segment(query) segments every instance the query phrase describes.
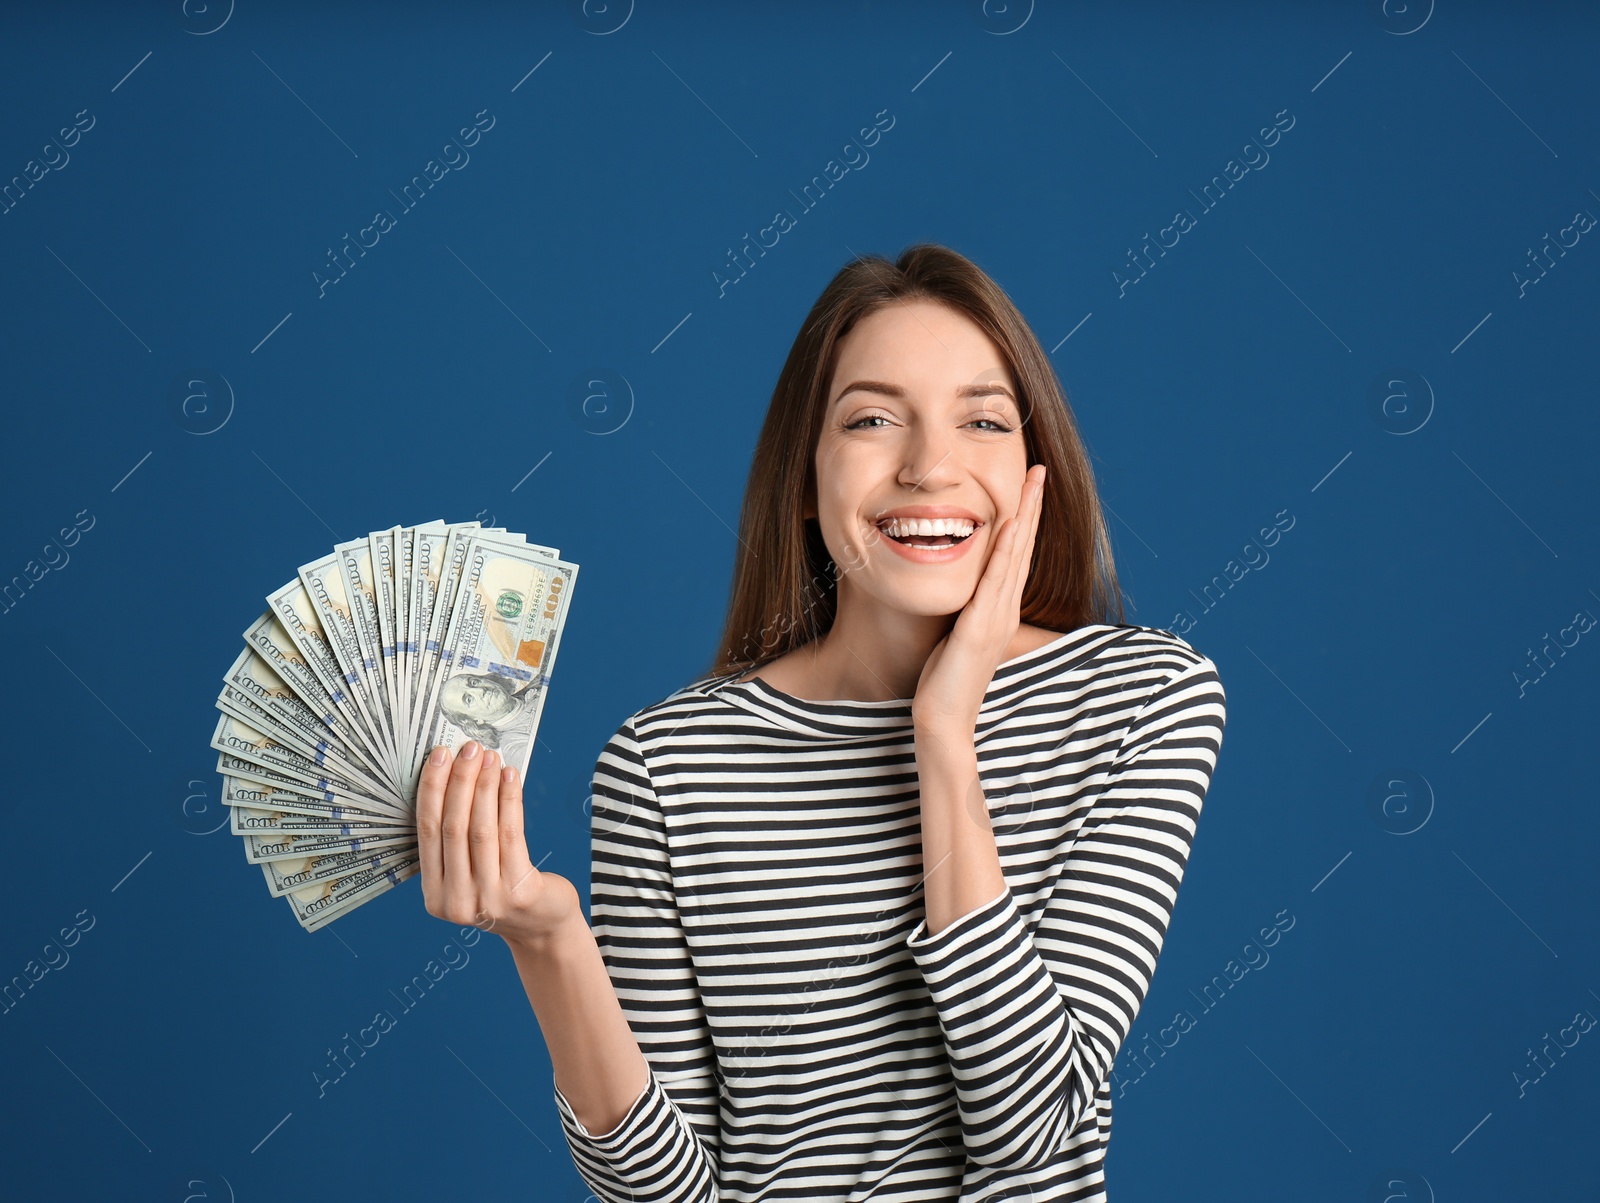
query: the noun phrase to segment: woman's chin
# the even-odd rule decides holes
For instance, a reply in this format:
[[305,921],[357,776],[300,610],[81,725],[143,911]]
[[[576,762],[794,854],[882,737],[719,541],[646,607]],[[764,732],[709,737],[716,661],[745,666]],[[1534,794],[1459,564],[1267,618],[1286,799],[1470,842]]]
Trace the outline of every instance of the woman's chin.
[[881,599],[881,604],[898,612],[917,617],[946,617],[960,612],[970,602],[974,588],[961,582],[938,583],[928,582],[896,590]]

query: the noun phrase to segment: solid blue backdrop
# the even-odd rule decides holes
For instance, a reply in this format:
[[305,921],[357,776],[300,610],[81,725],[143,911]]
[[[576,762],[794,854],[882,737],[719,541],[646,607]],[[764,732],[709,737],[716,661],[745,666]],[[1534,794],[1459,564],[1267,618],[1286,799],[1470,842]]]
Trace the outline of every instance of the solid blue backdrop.
[[[1579,1149],[1600,1116],[1594,702],[1600,651],[1593,401],[1600,246],[1594,13],[1574,6],[1167,4],[1062,8],[966,4],[262,6],[210,3],[11,8],[0,23],[0,261],[4,271],[6,745],[1,1127],[8,1197],[262,1200],[290,1196],[582,1200],[555,1114],[548,1056],[504,945],[432,919],[415,880],[307,936],[222,829],[210,736],[220,678],[267,593],[338,541],[396,524],[480,518],[553,546],[582,566],[529,781],[529,851],[588,891],[587,786],[597,752],[625,717],[706,671],[720,632],[749,457],[783,358],[813,298],[851,256],[940,241],[972,257],[1010,293],[1051,355],[1093,454],[1131,622],[1176,631],[1216,661],[1229,696],[1228,732],[1153,989],[1116,1065],[1112,1200],[1593,1198],[1597,1173]],[[325,1091],[329,1059],[382,1009],[398,1020]]]

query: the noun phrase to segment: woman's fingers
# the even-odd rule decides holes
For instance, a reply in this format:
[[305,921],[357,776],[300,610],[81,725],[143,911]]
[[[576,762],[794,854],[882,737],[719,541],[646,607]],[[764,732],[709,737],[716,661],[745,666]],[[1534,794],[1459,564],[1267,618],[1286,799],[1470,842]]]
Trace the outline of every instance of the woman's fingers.
[[500,891],[499,820],[499,781],[502,762],[496,749],[486,749],[480,755],[480,769],[473,793],[468,839],[477,899],[482,903],[488,903],[497,898]]
[[1003,589],[1009,572],[1014,553],[1017,521],[1015,515],[1005,521],[998,530],[989,558],[975,594],[974,600],[978,600],[986,589],[991,591]]
[[440,824],[446,783],[449,777],[451,760],[449,749],[439,746],[431,751],[423,766],[419,780],[415,819],[418,833],[419,856],[425,908],[434,914],[443,899],[442,891],[443,863]]
[[513,893],[521,885],[532,868],[527,849],[524,827],[525,817],[523,803],[521,777],[514,768],[507,766],[501,772],[499,800],[499,856],[507,893]]
[[1034,470],[1030,468],[1025,486],[1023,503],[1019,508],[1018,518],[1020,523],[1017,552],[1014,563],[1011,585],[1019,611],[1020,603],[1030,566],[1042,509],[1045,469],[1039,465],[1036,481]]
[[1034,470],[1030,468],[1026,473],[1017,511],[1009,523],[1010,535],[1005,575],[1001,588],[1007,615],[1020,608],[1021,585],[1030,559],[1034,531],[1036,527],[1038,487]]
[[[1005,621],[1009,599],[1008,591],[1016,551],[1018,516],[1013,516],[1001,524],[987,562],[972,596],[958,620],[958,625],[963,619],[973,627],[973,638],[985,643],[998,639],[1009,641],[1011,632],[1000,635],[999,625]],[[1010,626],[1015,627],[1014,617]]]
[[469,828],[474,795],[483,749],[476,741],[467,741],[455,757],[446,783],[441,821],[441,833],[445,904],[452,910],[446,917],[454,921],[462,914],[469,914],[476,910],[469,844]]
[[1027,534],[1026,525],[1030,519],[1029,505],[1028,478],[1026,477],[1016,513],[1002,525],[980,586],[989,588],[997,619],[1011,613],[1019,562]]
[[529,856],[524,827],[524,812],[521,775],[515,769],[507,768],[502,771],[500,790],[500,850],[504,897],[507,905],[516,905],[531,898],[538,887],[538,873]]

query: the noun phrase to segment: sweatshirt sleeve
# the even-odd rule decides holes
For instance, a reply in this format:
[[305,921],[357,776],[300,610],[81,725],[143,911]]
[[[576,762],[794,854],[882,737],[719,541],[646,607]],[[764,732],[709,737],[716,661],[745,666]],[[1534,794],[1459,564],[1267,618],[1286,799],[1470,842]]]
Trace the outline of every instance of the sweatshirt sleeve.
[[1091,1111],[1150,985],[1219,750],[1225,724],[1225,696],[1213,661],[1189,649],[1196,658],[1154,689],[1135,713],[1074,842],[1063,857],[1040,921],[1034,926],[1021,915],[1009,886],[999,896],[929,936],[925,919],[906,936],[908,945],[932,995],[956,1084],[958,1111],[968,1155],[979,1164],[1013,1170],[1038,1166],[1063,1149]]
[[592,1134],[580,1123],[560,1088],[554,1088],[557,1110],[574,1164],[584,1183],[602,1203],[716,1203],[719,1105],[714,1052],[677,906],[662,813],[630,719],[603,748],[593,776],[591,822],[591,928],[624,1013],[650,1069],[650,1079],[621,1122],[609,1133]]

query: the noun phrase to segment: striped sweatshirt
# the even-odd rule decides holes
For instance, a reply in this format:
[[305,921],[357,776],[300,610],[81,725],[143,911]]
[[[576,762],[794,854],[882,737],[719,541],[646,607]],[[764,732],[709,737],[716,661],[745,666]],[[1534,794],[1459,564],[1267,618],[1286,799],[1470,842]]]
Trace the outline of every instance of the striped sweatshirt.
[[590,924],[623,1010],[651,1071],[648,1083],[612,1132],[590,1134],[558,1087],[554,1103],[579,1177],[605,1203],[801,1200],[1103,1201],[1112,1065],[1149,988],[1223,736],[1226,699],[1213,662],[1168,630],[1092,623],[997,666],[974,728],[978,770],[1007,888],[932,935],[924,919],[918,782],[910,702],[799,699],[741,671],[702,678],[631,716],[601,750],[592,781]]

